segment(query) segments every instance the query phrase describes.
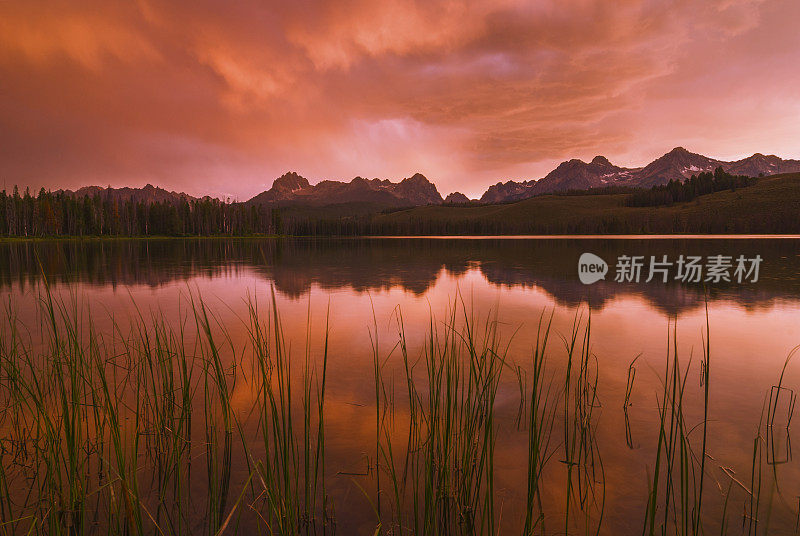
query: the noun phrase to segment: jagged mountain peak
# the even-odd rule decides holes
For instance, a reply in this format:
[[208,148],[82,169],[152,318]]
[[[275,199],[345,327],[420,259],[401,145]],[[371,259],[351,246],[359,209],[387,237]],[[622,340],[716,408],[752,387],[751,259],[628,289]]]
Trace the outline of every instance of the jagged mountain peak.
[[410,177],[405,178],[401,180],[399,184],[414,185],[420,187],[427,187],[427,185],[433,185],[433,183],[426,178],[423,174],[419,173],[415,173]]
[[665,184],[671,180],[679,181],[702,172],[709,172],[726,163],[724,162],[691,152],[682,147],[677,147],[658,158],[643,168],[636,178],[635,185],[643,187],[649,187],[659,184]]
[[292,170],[282,175],[274,180],[272,185],[272,189],[286,191],[295,191],[309,186],[309,181]]
[[181,192],[170,191],[152,184],[148,183],[141,188],[131,187],[120,187],[116,188],[111,186],[104,187],[96,186],[84,186],[74,191],[68,190],[62,190],[66,194],[79,197],[99,195],[104,198],[111,199],[124,202],[129,201],[149,203],[176,203],[186,199],[187,201],[197,199],[185,193]]
[[663,155],[661,158],[682,158],[702,156],[697,153],[694,153],[679,145]]
[[754,176],[793,172],[797,171],[800,167],[800,161],[796,160],[785,160],[775,155],[765,155],[761,153],[756,153],[749,157],[729,163],[723,166],[730,173],[743,175]]
[[448,194],[444,200],[444,204],[465,204],[470,203],[470,199],[464,194],[460,192],[454,192],[449,194]]
[[613,165],[604,156],[597,156],[587,163],[579,159],[573,159],[563,162],[543,178],[530,186],[530,192],[523,192],[523,198],[540,193],[577,189],[585,189],[605,186],[614,182],[628,177],[633,170],[628,169]]
[[397,183],[379,179],[368,179],[358,176],[347,182],[324,180],[314,185],[309,184],[308,180],[294,172],[289,172],[274,180],[271,188],[249,200],[248,204],[303,204],[320,206],[347,203],[370,203],[387,206],[410,206],[442,203],[442,198],[434,184],[421,174],[417,173]]
[[677,161],[684,162],[696,160],[709,161],[717,161],[696,153],[693,153],[682,147],[676,147],[655,160],[646,166],[645,169],[650,166],[658,162],[667,161]]
[[499,182],[489,187],[479,200],[483,203],[497,203],[506,202],[522,198],[527,195],[535,181],[526,181],[518,182],[511,180],[504,182]]
[[420,173],[416,173],[411,177],[404,179],[398,184],[393,187],[393,193],[404,199],[420,205],[433,204],[441,204],[443,200],[435,185]]
[[691,176],[704,172],[713,172],[718,166],[730,173],[751,176],[765,175],[800,171],[800,160],[784,160],[774,155],[766,156],[760,153],[738,161],[728,162],[693,153],[682,146],[678,146],[641,168],[625,168],[614,165],[604,156],[595,156],[589,164],[577,159],[568,160],[561,163],[543,178],[536,181],[498,183],[488,188],[481,200],[485,202],[505,202],[521,200],[535,195],[574,189],[585,189],[609,186],[650,187],[659,184],[664,184],[671,180],[682,181]]

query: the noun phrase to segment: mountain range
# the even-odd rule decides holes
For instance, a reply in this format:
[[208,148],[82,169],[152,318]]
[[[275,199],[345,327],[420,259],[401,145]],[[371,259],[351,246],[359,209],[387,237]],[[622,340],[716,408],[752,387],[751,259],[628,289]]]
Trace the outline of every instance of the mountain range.
[[247,204],[264,204],[276,206],[319,206],[348,203],[372,203],[389,207],[426,205],[443,203],[443,199],[434,184],[421,174],[418,173],[397,183],[388,180],[355,178],[348,182],[324,180],[312,186],[306,178],[294,172],[289,172],[276,179],[270,189],[248,200]]
[[[605,156],[597,156],[587,163],[577,158],[563,162],[543,178],[536,180],[498,182],[488,188],[478,201],[485,204],[506,203],[554,192],[609,187],[631,187],[648,188],[674,180],[681,181],[693,175],[721,167],[730,174],[753,176],[800,172],[800,160],[785,160],[773,155],[756,154],[740,160],[729,162],[711,158],[677,147],[643,167],[629,168],[614,165]],[[390,208],[446,204],[467,204],[473,202],[460,192],[452,192],[444,200],[435,185],[419,172],[396,183],[386,179],[367,179],[358,176],[348,182],[325,180],[313,185],[305,178],[294,172],[288,172],[274,180],[272,187],[248,200],[244,204],[283,207],[316,207],[355,204],[377,208]],[[173,202],[198,199],[183,193],[172,192],[149,184],[142,188],[106,188],[91,186],[65,192],[76,196],[98,195],[145,202]]]
[[[589,163],[576,159],[563,162],[543,178],[538,180],[500,182],[488,188],[480,199],[480,203],[502,203],[516,201],[547,193],[615,186],[638,187],[647,188],[674,180],[681,181],[693,175],[721,167],[730,174],[754,176],[800,171],[800,160],[784,160],[776,156],[757,153],[747,158],[731,162],[710,158],[678,147],[643,167],[627,168],[614,165],[605,156],[596,156]],[[387,180],[355,178],[351,182],[323,181],[311,186],[308,180],[293,171],[276,179],[270,189],[249,200],[247,204],[263,204],[277,206],[319,206],[348,203],[372,203],[390,207],[415,206],[437,204],[465,204],[471,201],[461,192],[453,192],[443,199],[433,183],[419,173],[398,183]]]
[[192,201],[199,199],[185,193],[170,191],[148,184],[141,188],[122,187],[118,188],[94,186],[90,186],[82,187],[74,191],[70,190],[61,190],[62,193],[80,198],[86,196],[93,197],[98,195],[102,198],[109,198],[124,202],[129,201],[151,203],[161,203],[168,202],[173,203],[182,200]]
[[593,188],[613,186],[642,187],[647,188],[674,180],[681,181],[700,172],[712,171],[721,166],[726,172],[736,175],[758,176],[800,171],[800,160],[784,160],[776,156],[757,153],[744,159],[728,162],[711,158],[690,152],[682,147],[678,147],[643,167],[631,168],[616,166],[603,156],[597,156],[588,163],[575,159],[563,162],[555,169],[539,180],[499,182],[488,188],[479,201],[486,203],[497,203],[521,200],[541,194],[570,190],[583,190]]

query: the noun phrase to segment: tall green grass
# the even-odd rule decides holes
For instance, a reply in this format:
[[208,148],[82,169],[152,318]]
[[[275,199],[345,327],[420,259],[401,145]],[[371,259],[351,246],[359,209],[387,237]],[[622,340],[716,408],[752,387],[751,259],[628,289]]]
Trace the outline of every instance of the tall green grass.
[[[311,534],[334,534],[337,529],[326,446],[326,393],[328,388],[329,320],[312,320],[310,304],[302,350],[286,336],[274,291],[267,303],[248,296],[238,339],[202,298],[190,292],[174,317],[136,309],[132,318],[101,329],[91,309],[74,295],[56,295],[43,285],[34,326],[25,326],[11,301],[6,306],[0,342],[0,534]],[[479,314],[458,295],[440,320],[431,312],[424,337],[409,337],[400,308],[391,316],[395,333],[386,345],[376,317],[370,330],[374,399],[374,451],[368,475],[356,482],[366,496],[348,495],[347,511],[370,508],[377,518],[369,533],[390,535],[605,534],[607,479],[599,431],[602,417],[602,360],[593,353],[591,313],[581,307],[563,334],[553,326],[554,312],[545,312],[531,325],[533,344],[528,355],[511,355],[512,332],[504,327],[496,310]],[[778,482],[775,432],[788,434],[796,398],[785,375],[791,355],[765,402],[753,446],[749,479],[718,463],[709,450],[713,409],[711,398],[711,342],[706,323],[699,389],[694,391],[692,359],[680,355],[675,323],[670,328],[657,403],[656,431],[646,493],[628,500],[640,506],[643,535],[728,533],[735,524],[735,505],[742,504],[741,531],[747,534],[769,533],[777,505],[790,509],[791,483]],[[512,506],[498,476],[498,447],[519,442],[518,508]],[[633,397],[637,357],[629,366],[623,401],[627,445],[633,449],[627,413]],[[518,418],[507,419],[510,398]]]
[[401,314],[397,314],[398,343],[392,348],[400,354],[407,398],[404,425],[407,429],[407,442],[401,454],[396,451],[396,421],[391,417],[396,410],[393,389],[383,374],[387,359],[380,355],[377,336],[373,334],[378,436],[377,449],[379,467],[388,477],[388,497],[378,497],[388,504],[389,514],[380,508],[380,528],[387,533],[410,531],[414,534],[494,534],[497,526],[494,491],[494,460],[497,431],[494,419],[494,405],[501,373],[505,362],[505,350],[498,334],[496,318],[488,317],[480,324],[456,301],[440,326],[432,315],[421,356],[417,361],[410,358]]
[[[218,534],[236,532],[239,523],[264,534],[308,534],[327,529],[331,522],[324,478],[324,405],[327,358],[327,336],[318,371],[307,353],[301,372],[301,404],[293,403],[292,357],[285,343],[274,297],[269,315],[260,316],[254,299],[248,302],[249,317],[245,321],[251,340],[240,350],[200,296],[192,296],[176,321],[170,321],[158,312],[136,314],[126,331],[116,322],[104,337],[97,331],[90,310],[73,297],[56,298],[46,285],[40,298],[37,330],[27,333],[10,303],[0,338],[0,396],[4,409],[0,424],[2,469],[0,473],[0,534]],[[233,398],[237,388],[255,390],[254,405],[246,413],[234,407]],[[257,376],[242,370],[245,359],[255,363]],[[253,428],[259,431],[260,443],[251,438]]]

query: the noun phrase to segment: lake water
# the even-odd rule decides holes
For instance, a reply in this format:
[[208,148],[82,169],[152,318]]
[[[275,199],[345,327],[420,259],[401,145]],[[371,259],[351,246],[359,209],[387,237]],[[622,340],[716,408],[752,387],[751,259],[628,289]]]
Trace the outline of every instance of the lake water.
[[[322,356],[327,316],[329,333],[325,407],[325,487],[335,509],[335,533],[374,535],[380,515],[389,518],[394,502],[387,465],[378,445],[373,341],[377,338],[390,421],[382,424],[397,460],[404,460],[409,408],[403,362],[398,344],[397,318],[402,315],[409,359],[417,365],[413,375],[426,385],[424,350],[431,323],[440,331],[453,307],[475,316],[477,326],[495,316],[505,356],[492,405],[494,530],[502,534],[521,534],[528,510],[544,515],[535,533],[641,534],[657,457],[667,364],[676,351],[684,384],[682,416],[690,452],[692,482],[698,482],[703,434],[706,322],[710,333],[709,395],[702,518],[705,532],[791,534],[797,529],[800,468],[792,456],[791,443],[797,444],[796,423],[790,422],[790,399],[800,386],[800,361],[790,361],[781,380],[784,362],[800,340],[800,238],[551,239],[523,238],[241,239],[70,241],[0,244],[0,292],[36,345],[43,335],[37,306],[45,277],[56,298],[90,308],[96,330],[113,338],[113,325],[128,326],[138,315],[160,314],[179,323],[192,296],[202,296],[217,328],[225,330],[230,340],[229,364],[238,363],[241,381],[231,385],[231,405],[245,427],[258,425],[247,420],[256,396],[246,377],[251,369],[234,351],[247,343],[248,296],[267,312],[273,288],[288,348],[299,371],[307,352],[312,362]],[[527,502],[529,404],[520,402],[520,378],[529,386],[540,317],[553,319],[544,366],[554,400],[564,398],[558,386],[567,368],[566,344],[578,319],[580,346],[586,321],[592,319],[585,385],[590,394],[575,415],[591,412],[587,457],[566,460],[572,414],[565,406],[556,409],[548,459],[535,506]],[[647,265],[640,282],[615,282],[615,264],[623,255],[675,259],[681,255],[762,257],[758,281],[690,283],[647,279]],[[594,253],[610,264],[606,279],[587,286],[578,279],[578,259],[584,251]],[[249,464],[233,450],[229,510],[248,478]],[[240,507],[236,516],[239,532],[259,524],[255,509]],[[764,424],[772,393],[781,392],[772,426]],[[673,503],[680,500],[679,460],[674,462]],[[665,519],[664,487],[660,488],[657,528]],[[191,530],[204,533],[201,511]],[[631,367],[636,372],[626,406]],[[679,507],[665,513],[672,524]]]

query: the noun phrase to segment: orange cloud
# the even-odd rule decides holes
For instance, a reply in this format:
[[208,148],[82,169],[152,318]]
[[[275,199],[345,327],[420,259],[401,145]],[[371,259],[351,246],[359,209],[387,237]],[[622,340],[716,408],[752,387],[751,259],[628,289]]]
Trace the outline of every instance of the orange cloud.
[[722,158],[760,151],[796,156],[799,110],[795,94],[800,38],[794,28],[800,8],[793,0],[619,1],[600,0],[372,2],[368,0],[216,3],[207,0],[160,3],[143,0],[137,2],[57,1],[0,4],[0,172],[7,183],[58,188],[92,183],[141,185],[147,181],[192,193],[248,197],[269,186],[273,178],[289,168],[315,179],[348,179],[356,175],[401,178],[420,170],[436,182],[444,193],[457,189],[475,196],[496,180],[539,178],[561,159],[605,154],[622,164],[641,164],[678,144]]

